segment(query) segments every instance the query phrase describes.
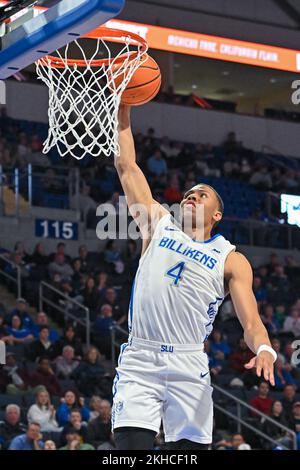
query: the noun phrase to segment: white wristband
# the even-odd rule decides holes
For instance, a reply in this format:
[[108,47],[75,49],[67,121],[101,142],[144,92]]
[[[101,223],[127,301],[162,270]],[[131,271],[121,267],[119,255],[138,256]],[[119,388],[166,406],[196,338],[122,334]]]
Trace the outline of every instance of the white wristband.
[[259,347],[256,354],[258,356],[261,352],[266,351],[272,354],[272,355],[274,359],[274,363],[277,359],[277,354],[274,349],[271,346],[264,344],[260,346]]

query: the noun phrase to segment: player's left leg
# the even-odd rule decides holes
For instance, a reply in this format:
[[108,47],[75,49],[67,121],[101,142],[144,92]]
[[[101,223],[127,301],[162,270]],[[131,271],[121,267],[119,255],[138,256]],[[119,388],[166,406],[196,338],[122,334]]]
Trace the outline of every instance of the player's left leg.
[[210,384],[210,378],[208,366],[208,360],[205,353],[197,351],[197,352],[170,354],[168,357],[168,370],[167,389],[163,410],[163,424],[164,428],[166,445],[174,449],[202,449],[197,445],[209,445],[212,441],[213,415],[212,388]]
[[176,442],[167,442],[166,445],[166,450],[208,450],[209,446],[208,444],[203,444],[187,440],[188,439],[182,439]]

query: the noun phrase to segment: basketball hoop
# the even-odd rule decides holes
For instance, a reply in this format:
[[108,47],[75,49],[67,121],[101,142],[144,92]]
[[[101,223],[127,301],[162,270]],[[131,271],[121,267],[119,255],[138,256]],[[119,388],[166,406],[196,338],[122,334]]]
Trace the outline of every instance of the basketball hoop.
[[[61,51],[56,51],[56,55],[48,55],[36,62],[37,76],[49,87],[49,133],[44,145],[43,153],[48,153],[55,145],[61,157],[69,155],[79,160],[88,155],[96,157],[101,156],[119,155],[118,132],[118,111],[122,94],[137,68],[146,60],[148,47],[146,40],[133,33],[104,27],[100,27],[92,32],[76,40]],[[82,39],[92,39],[96,41],[96,47],[90,58],[81,43]],[[113,58],[110,43],[121,44],[120,50]],[[79,58],[71,58],[71,48],[78,51]],[[97,58],[105,51],[106,58]]]

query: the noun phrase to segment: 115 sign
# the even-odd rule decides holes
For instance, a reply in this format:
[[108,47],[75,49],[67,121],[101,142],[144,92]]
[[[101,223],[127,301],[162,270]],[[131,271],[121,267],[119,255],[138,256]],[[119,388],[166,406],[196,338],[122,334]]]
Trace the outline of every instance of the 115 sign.
[[44,219],[36,219],[35,224],[35,236],[39,238],[57,239],[70,240],[78,240],[78,225],[77,223],[52,220]]

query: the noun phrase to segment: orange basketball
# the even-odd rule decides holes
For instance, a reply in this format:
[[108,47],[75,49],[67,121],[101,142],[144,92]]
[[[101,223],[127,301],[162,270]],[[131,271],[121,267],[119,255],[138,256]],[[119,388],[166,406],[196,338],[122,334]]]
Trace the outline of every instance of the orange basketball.
[[[147,59],[136,70],[122,95],[121,100],[123,104],[134,106],[142,105],[152,100],[156,96],[160,89],[161,85],[161,73],[158,65],[153,58],[147,55]],[[115,85],[118,87],[123,78],[121,75],[115,79]]]

